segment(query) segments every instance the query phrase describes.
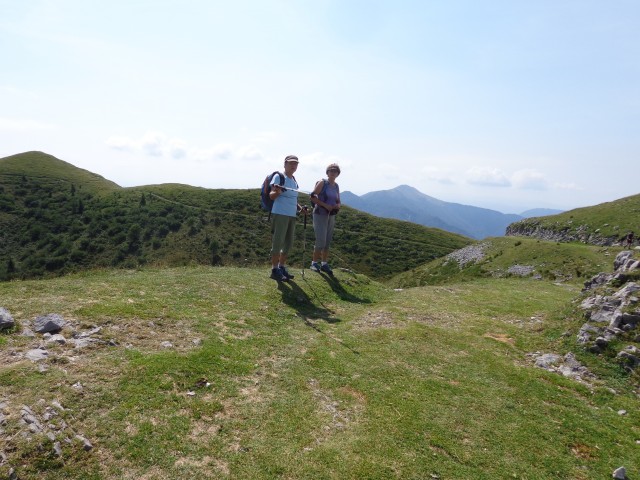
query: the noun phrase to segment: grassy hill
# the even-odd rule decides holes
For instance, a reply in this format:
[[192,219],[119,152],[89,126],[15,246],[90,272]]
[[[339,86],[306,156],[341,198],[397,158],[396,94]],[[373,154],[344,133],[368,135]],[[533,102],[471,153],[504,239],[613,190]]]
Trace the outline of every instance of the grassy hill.
[[[269,264],[270,226],[265,213],[259,207],[259,190],[214,190],[172,184],[122,188],[101,177],[39,152],[29,152],[0,159],[0,279],[49,277],[87,269],[113,267],[136,268],[143,265],[174,266],[191,264],[248,266]],[[401,221],[381,219],[346,207],[340,214],[334,239],[333,264],[383,279],[451,252],[471,242],[466,237]],[[301,216],[294,248],[290,255],[291,264],[299,268],[310,263],[314,235],[311,224],[304,228]]]
[[9,177],[23,177],[36,180],[45,185],[54,185],[62,187],[66,184],[66,189],[70,189],[72,184],[79,189],[83,189],[91,193],[108,192],[120,189],[118,185],[94,173],[76,167],[53,156],[42,152],[33,151],[6,157],[0,159],[0,178],[3,183],[12,183]]
[[586,243],[604,245],[612,245],[620,242],[630,230],[640,234],[640,194],[593,206],[576,209],[552,216],[531,218],[525,219],[511,224],[507,230],[507,235],[522,235],[561,241],[578,241]]
[[576,284],[582,284],[586,280],[601,272],[612,272],[615,255],[623,249],[619,247],[605,247],[576,243],[552,242],[530,238],[496,237],[472,244],[460,252],[433,261],[397,275],[389,283],[397,287],[407,287],[453,283],[481,278],[510,277],[522,276]]
[[[525,278],[478,278],[462,283],[394,291],[361,275],[338,271],[335,280],[311,272],[289,284],[265,283],[263,269],[195,266],[165,269],[95,271],[50,279],[0,283],[1,306],[12,312],[19,326],[0,335],[0,477],[7,478],[11,469],[21,480],[174,478],[295,479],[581,479],[611,478],[611,471],[625,465],[630,478],[637,476],[640,429],[637,386],[624,371],[580,350],[573,353],[596,375],[583,383],[533,366],[531,352],[569,353],[576,344],[565,332],[576,332],[582,320],[572,317],[571,301],[579,295],[578,285]],[[37,315],[56,312],[69,322],[62,330],[66,343],[19,335]],[[24,359],[24,353],[39,344],[48,349],[48,358],[37,363]]]

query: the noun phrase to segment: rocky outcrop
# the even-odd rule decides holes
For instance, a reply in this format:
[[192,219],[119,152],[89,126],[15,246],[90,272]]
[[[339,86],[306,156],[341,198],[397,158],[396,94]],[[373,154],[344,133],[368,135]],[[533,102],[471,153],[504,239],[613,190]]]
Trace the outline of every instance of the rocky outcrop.
[[590,227],[586,225],[580,225],[574,226],[571,222],[550,226],[534,219],[527,219],[510,224],[506,229],[505,236],[524,236],[537,238],[543,240],[561,242],[578,242],[602,246],[610,246],[621,243],[618,235],[608,237],[601,235],[599,230],[592,231]]
[[640,367],[640,350],[635,344],[640,343],[640,335],[637,329],[640,325],[640,284],[629,280],[636,277],[635,273],[640,272],[640,261],[634,259],[632,251],[624,251],[618,254],[614,262],[615,271],[611,274],[600,273],[585,283],[584,292],[594,292],[584,299],[580,305],[581,309],[585,311],[586,322],[582,326],[577,336],[577,342],[593,353],[601,353],[610,348],[613,340],[622,340],[626,345],[616,354],[617,358],[624,367],[630,370]]

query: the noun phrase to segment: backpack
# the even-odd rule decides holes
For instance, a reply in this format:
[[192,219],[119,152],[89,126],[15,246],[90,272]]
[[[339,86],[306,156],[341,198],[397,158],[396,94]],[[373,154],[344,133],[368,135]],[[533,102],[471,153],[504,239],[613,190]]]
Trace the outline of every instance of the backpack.
[[[324,179],[322,179],[323,183],[323,187],[321,191],[317,196],[318,198],[324,202],[326,202],[327,198],[327,196],[326,192],[329,184],[328,180]],[[318,209],[323,208],[316,204],[314,207],[314,212],[318,212]],[[339,187],[337,183],[336,182],[336,187],[338,194],[338,199],[339,197]],[[333,211],[332,210],[331,215],[336,215],[338,211]]]
[[262,209],[271,213],[274,201],[270,198],[271,186],[271,182],[275,174],[279,174],[279,185],[283,187],[285,180],[285,175],[277,171],[275,171],[268,175],[263,182],[261,189],[261,205]]

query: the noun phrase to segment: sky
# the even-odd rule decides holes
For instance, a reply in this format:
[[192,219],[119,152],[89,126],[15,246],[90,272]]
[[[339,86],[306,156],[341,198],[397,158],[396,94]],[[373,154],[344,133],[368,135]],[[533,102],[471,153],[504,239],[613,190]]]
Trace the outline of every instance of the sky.
[[38,149],[125,187],[175,182],[208,188],[258,188],[267,174],[282,168],[284,157],[293,153],[301,159],[296,176],[302,190],[311,190],[331,162],[341,165],[340,188],[358,195],[408,185],[441,200],[514,213],[534,208],[570,209],[594,205],[640,193],[640,0],[281,0],[0,0],[0,157]]

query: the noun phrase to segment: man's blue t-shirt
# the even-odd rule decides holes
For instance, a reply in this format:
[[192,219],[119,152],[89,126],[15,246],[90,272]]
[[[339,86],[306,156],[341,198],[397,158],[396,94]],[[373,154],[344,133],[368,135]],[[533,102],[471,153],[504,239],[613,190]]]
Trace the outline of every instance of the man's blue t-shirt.
[[[286,190],[281,193],[273,203],[272,214],[277,214],[296,217],[297,212],[297,203],[298,191]],[[285,178],[284,187],[297,190],[299,188],[297,182],[292,178],[287,177],[285,173]],[[271,185],[280,185],[280,175],[277,174],[272,177]]]

